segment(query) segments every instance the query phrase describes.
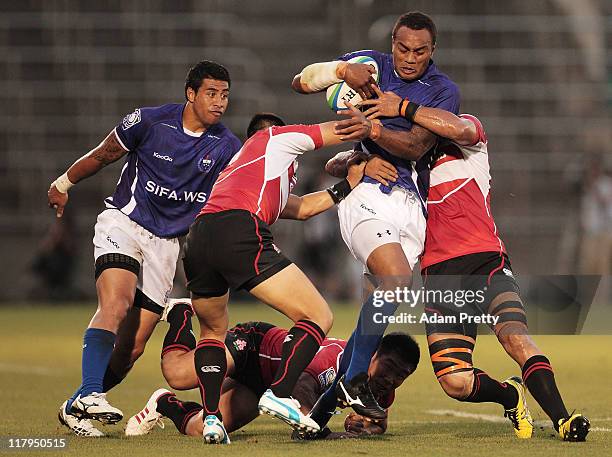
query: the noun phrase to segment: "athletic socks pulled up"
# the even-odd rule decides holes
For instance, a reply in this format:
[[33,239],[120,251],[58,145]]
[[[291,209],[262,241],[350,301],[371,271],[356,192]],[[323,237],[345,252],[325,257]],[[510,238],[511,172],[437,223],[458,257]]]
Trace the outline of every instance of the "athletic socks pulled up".
[[277,397],[286,398],[291,396],[296,383],[300,375],[303,371],[310,363],[320,347],[325,337],[325,333],[316,323],[306,320],[300,320],[290,329],[285,339],[282,349],[281,360],[273,382],[270,387],[272,391]]
[[485,372],[477,368],[474,368],[474,378],[472,390],[469,396],[461,401],[474,403],[491,402],[501,404],[507,410],[517,407],[518,398],[518,394],[514,388],[504,383],[502,383],[492,378]]
[[386,320],[379,324],[379,320],[374,319],[374,314],[379,313],[384,316],[392,316],[395,312],[397,308],[396,304],[390,302],[377,299],[382,302],[374,306],[375,296],[373,292],[364,303],[361,309],[356,329],[351,336],[354,340],[354,346],[352,351],[348,355],[345,351],[343,358],[350,355],[350,361],[346,370],[345,379],[350,382],[357,375],[368,372],[371,359],[378,348],[388,325]]
[[188,304],[178,303],[172,309],[168,315],[167,320],[169,324],[169,328],[164,339],[162,349],[162,358],[167,353],[176,350],[187,352],[196,347],[196,339],[192,330],[192,322],[193,310]]
[[202,406],[194,402],[185,402],[181,401],[173,394],[164,394],[157,401],[157,412],[158,412],[172,420],[178,431],[183,434],[186,434],[186,428],[189,420],[203,409]]
[[93,328],[89,328],[85,331],[84,338],[82,356],[82,384],[69,400],[66,408],[69,412],[73,402],[79,394],[84,397],[94,392],[104,393],[103,381],[110,359],[113,350],[116,337],[115,333],[103,329]]
[[224,342],[212,339],[203,339],[198,344],[195,351],[194,358],[195,367],[204,411],[205,415],[215,415],[222,421],[222,417],[219,408],[219,404],[222,386],[227,370],[227,365]]
[[568,413],[557,387],[554,376],[554,373],[549,361],[544,355],[535,355],[528,359],[522,367],[522,377],[525,384],[534,398],[553,422],[555,429],[558,429],[559,420],[569,417]]

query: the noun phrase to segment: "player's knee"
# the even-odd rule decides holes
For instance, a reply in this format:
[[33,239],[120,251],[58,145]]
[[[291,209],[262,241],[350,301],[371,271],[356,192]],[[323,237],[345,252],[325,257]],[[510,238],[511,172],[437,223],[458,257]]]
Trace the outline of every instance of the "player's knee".
[[107,320],[115,323],[118,327],[126,317],[132,302],[130,297],[119,295],[112,295],[100,300],[97,312],[97,314]]
[[187,390],[191,389],[195,387],[195,383],[193,378],[195,377],[195,373],[192,372],[193,376],[189,377],[185,370],[179,369],[172,363],[165,363],[162,358],[162,373],[168,384],[172,389],[177,390]]
[[469,396],[472,390],[473,382],[474,378],[473,371],[466,371],[464,372],[455,373],[442,376],[438,380],[442,388],[449,397],[459,400],[463,400]]
[[527,327],[520,323],[518,323],[514,326],[506,325],[506,331],[499,332],[497,336],[499,341],[507,353],[514,358],[519,357],[524,353],[530,350],[532,345],[529,337],[526,333]]
[[304,318],[317,324],[326,335],[332,327],[333,323],[333,314],[328,305],[323,306],[315,312],[309,313],[309,316]]
[[382,277],[378,277],[379,281],[379,289],[386,290],[395,290],[400,289],[407,288],[411,287],[412,283],[412,273],[405,271],[400,274],[386,275]]

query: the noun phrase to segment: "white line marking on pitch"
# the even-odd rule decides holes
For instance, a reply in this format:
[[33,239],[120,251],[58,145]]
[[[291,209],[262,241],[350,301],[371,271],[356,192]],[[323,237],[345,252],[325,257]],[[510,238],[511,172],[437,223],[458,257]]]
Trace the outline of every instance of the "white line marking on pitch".
[[0,372],[20,374],[30,374],[44,376],[55,376],[60,375],[58,371],[48,368],[44,367],[28,366],[18,365],[16,364],[0,363]]
[[[474,419],[496,423],[502,423],[507,421],[507,419],[496,415],[472,413],[445,409],[439,410],[429,410],[425,412],[427,413],[440,416],[450,416],[469,419]],[[543,426],[541,427],[551,426],[550,421],[544,420],[534,421],[534,426]],[[592,427],[590,431],[612,432],[612,429],[603,427]],[[612,418],[603,418],[599,419],[592,419],[592,422],[607,421],[611,420]]]

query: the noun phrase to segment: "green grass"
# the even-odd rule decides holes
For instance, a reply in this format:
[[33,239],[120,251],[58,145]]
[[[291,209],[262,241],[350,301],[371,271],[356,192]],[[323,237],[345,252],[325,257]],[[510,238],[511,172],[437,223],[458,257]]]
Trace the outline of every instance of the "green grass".
[[[422,362],[416,372],[400,389],[391,412],[388,433],[382,437],[354,440],[296,443],[289,440],[289,427],[270,418],[262,417],[232,435],[233,444],[228,447],[205,447],[200,440],[179,435],[169,420],[164,428],[142,438],[128,439],[121,434],[124,423],[102,429],[108,436],[101,439],[82,439],[74,437],[57,423],[56,415],[59,405],[80,382],[80,358],[82,333],[93,311],[93,307],[42,307],[17,305],[0,308],[0,380],[1,392],[0,437],[17,436],[58,437],[69,438],[68,450],[60,452],[45,451],[43,455],[116,456],[194,455],[203,454],[265,456],[359,455],[468,456],[488,455],[501,456],[541,456],[612,455],[612,357],[609,350],[612,340],[611,336],[537,336],[536,341],[553,362],[557,380],[568,407],[578,409],[590,417],[594,429],[586,443],[564,443],[553,437],[551,428],[537,429],[533,439],[524,442],[515,439],[508,423],[483,420],[502,416],[498,405],[463,404],[447,398],[439,387],[431,371],[424,336],[416,336],[422,351]],[[141,409],[153,389],[166,385],[159,369],[159,353],[166,324],[160,324],[145,353],[124,383],[111,392],[110,400],[128,416]],[[474,363],[500,379],[519,372],[492,336],[482,336],[478,340]],[[283,317],[261,305],[230,306],[231,321],[266,320],[281,325],[289,324]],[[349,334],[356,312],[353,308],[335,307],[336,322],[331,336],[345,337]],[[547,418],[531,398],[533,419],[542,421]],[[344,415],[339,415],[331,423],[333,429],[340,430]],[[197,392],[187,392],[184,397],[197,400]],[[455,413],[470,413],[484,416],[459,417]],[[26,450],[14,455],[31,455]]]

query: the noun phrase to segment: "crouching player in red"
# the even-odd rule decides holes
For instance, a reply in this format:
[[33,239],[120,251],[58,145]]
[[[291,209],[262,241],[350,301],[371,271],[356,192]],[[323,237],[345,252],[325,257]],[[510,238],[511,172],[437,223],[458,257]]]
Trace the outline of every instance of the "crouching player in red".
[[[283,343],[288,334],[288,330],[263,322],[248,322],[234,326],[229,330],[225,339],[227,366],[227,374],[223,384],[219,407],[228,433],[245,426],[258,416],[258,400],[270,386],[280,365]],[[416,368],[419,360],[419,346],[409,335],[402,333],[391,333],[384,337],[370,364],[369,371],[370,388],[382,407],[389,408],[394,401],[395,391]],[[188,302],[175,304],[167,317],[170,325],[162,352],[162,365],[164,374],[170,386],[176,389],[189,389],[197,387],[197,378],[192,361],[196,340],[191,331],[191,317],[193,313]],[[160,389],[153,393],[143,410],[130,418],[126,428],[126,435],[135,436],[147,434],[165,417],[171,419],[180,433],[191,436],[203,436],[203,407],[198,403],[178,400],[175,394],[165,389]],[[318,398],[335,379],[339,361],[346,345],[344,339],[326,338],[315,356],[300,376],[291,395],[299,402],[304,415],[310,410]],[[352,412],[345,421],[346,434],[332,433],[327,427],[318,437],[333,438],[385,433],[387,425],[387,420],[374,423]],[[186,347],[193,348],[187,353],[183,352]]]
[[[533,427],[531,417],[525,401],[524,384],[550,418],[560,437],[566,441],[584,441],[590,427],[589,421],[582,414],[569,414],[558,390],[550,362],[529,337],[525,312],[507,253],[492,217],[490,205],[490,179],[486,134],[479,119],[469,114],[457,116],[447,111],[418,105],[389,92],[383,93],[374,86],[379,99],[363,101],[362,106],[368,108],[364,113],[370,120],[382,116],[403,116],[449,141],[443,142],[432,159],[425,248],[421,266],[426,289],[434,291],[456,291],[480,293],[483,298],[472,303],[474,311],[496,318],[490,324],[503,348],[522,368],[522,377],[511,377],[503,383],[491,378],[488,374],[472,365],[472,352],[476,341],[477,326],[473,323],[427,323],[429,350],[434,370],[441,386],[449,396],[464,402],[494,402],[502,405],[519,438],[531,438]],[[458,315],[464,309],[439,303],[426,303],[426,310],[432,315]]]

